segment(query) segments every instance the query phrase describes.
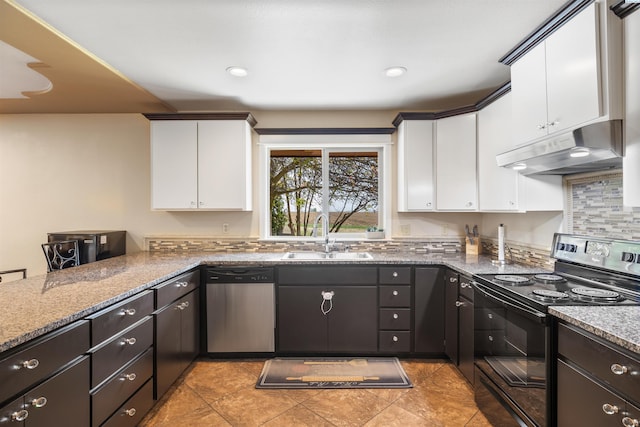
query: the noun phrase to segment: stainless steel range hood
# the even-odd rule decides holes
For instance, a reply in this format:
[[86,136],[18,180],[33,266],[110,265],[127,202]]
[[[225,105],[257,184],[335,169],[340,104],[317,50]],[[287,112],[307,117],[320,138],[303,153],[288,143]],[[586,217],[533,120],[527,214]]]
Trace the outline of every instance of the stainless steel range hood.
[[622,120],[611,120],[593,124],[565,133],[502,153],[496,156],[498,166],[512,168],[524,175],[544,174],[551,175],[562,175],[611,169],[621,168],[623,152]]

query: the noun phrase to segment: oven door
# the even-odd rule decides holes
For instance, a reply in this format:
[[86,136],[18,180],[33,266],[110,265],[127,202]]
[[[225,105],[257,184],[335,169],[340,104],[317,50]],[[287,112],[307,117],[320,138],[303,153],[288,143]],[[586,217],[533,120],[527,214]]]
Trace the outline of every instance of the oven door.
[[[521,302],[490,286],[474,281],[474,359],[477,378],[482,380],[476,382],[476,403],[490,421],[501,413],[496,410],[496,401],[513,417],[514,425],[529,426],[548,426],[550,407],[547,379],[550,375],[550,356],[551,333],[550,322],[547,315]],[[505,425],[503,420],[494,419],[495,425]]]

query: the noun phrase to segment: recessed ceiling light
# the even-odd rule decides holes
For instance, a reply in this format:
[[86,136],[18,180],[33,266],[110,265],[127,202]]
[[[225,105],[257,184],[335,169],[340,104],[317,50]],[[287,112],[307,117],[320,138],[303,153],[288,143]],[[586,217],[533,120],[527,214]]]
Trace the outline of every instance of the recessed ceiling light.
[[527,166],[525,163],[517,163],[512,166],[512,169],[517,171],[524,170],[528,167]]
[[227,72],[231,75],[237,77],[244,77],[248,75],[248,70],[245,68],[237,66],[231,66],[226,69]]
[[384,71],[386,76],[389,77],[398,77],[404,75],[407,71],[408,70],[404,67],[398,66],[393,66],[395,67],[390,67],[388,68]]
[[589,156],[590,155],[590,151],[588,148],[584,147],[579,147],[571,150],[570,155],[570,157],[576,158]]

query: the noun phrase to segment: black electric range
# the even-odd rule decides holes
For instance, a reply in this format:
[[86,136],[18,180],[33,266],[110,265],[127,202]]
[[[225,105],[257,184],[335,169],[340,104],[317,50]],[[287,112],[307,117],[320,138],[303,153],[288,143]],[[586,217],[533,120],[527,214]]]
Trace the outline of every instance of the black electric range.
[[476,280],[539,310],[546,312],[549,305],[640,305],[640,242],[595,238],[562,234],[555,234],[552,255],[556,260],[553,272],[542,272],[534,274],[481,274],[473,276]]

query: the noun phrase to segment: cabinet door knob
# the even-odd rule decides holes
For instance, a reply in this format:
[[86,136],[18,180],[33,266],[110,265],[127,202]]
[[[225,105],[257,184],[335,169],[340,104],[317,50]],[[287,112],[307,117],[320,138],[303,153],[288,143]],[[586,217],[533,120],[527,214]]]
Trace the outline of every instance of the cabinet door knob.
[[124,412],[127,415],[131,417],[135,416],[136,412],[137,412],[135,408],[131,408],[129,409],[125,409]]
[[399,317],[400,316],[396,313],[394,313],[393,316],[394,319],[398,319]]
[[606,403],[602,405],[602,409],[605,414],[609,415],[613,415],[617,413],[618,413],[619,409],[616,405]]
[[611,371],[616,375],[622,375],[628,372],[628,368],[626,366],[615,363],[611,365]]
[[459,307],[464,306],[464,303],[459,301],[456,301],[455,304],[456,307]]
[[393,277],[396,278],[398,277],[398,272],[394,271],[392,274]]
[[134,381],[137,377],[138,376],[134,373],[131,373],[127,374],[123,374],[121,378],[122,381],[128,380],[130,381]]
[[395,289],[392,293],[393,296],[395,296],[399,295],[399,292],[396,290]]
[[135,337],[131,337],[133,338],[125,338],[119,343],[124,346],[124,345],[130,345],[134,345],[137,341]]
[[27,419],[29,414],[28,411],[23,409],[24,410],[17,411],[12,413],[11,416],[11,420],[20,422],[25,420]]
[[22,367],[23,367],[30,370],[34,369],[39,366],[39,360],[34,358],[27,361],[23,361],[22,363]]
[[455,277],[450,277],[449,280],[452,283],[457,283],[458,279]]
[[133,308],[125,309],[123,308],[118,314],[121,316],[128,316],[126,315],[132,316],[136,314],[136,310]]
[[431,207],[432,206],[432,202],[427,202],[426,205],[427,207]]
[[399,338],[397,336],[393,336],[392,340],[395,342],[398,342]]
[[627,416],[625,416],[622,420],[622,425],[626,427],[636,427],[640,426],[640,421],[637,419],[633,419]]
[[47,398],[43,396],[40,397],[35,399],[32,399],[29,403],[33,406],[37,408],[41,408],[45,406],[47,403]]
[[546,124],[539,124],[538,126],[537,124],[537,129],[541,130],[546,129]]

